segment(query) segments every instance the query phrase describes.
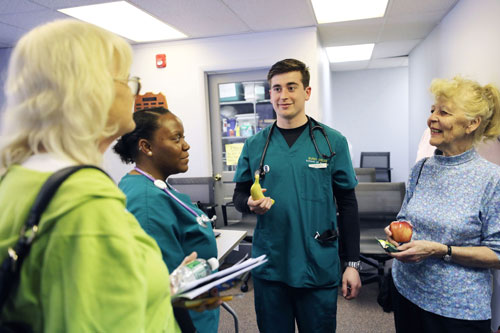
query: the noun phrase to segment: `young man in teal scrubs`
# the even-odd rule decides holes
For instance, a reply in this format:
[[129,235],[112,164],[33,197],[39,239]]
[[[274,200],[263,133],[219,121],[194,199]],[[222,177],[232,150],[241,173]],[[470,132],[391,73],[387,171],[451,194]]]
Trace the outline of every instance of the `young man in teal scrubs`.
[[[271,101],[277,116],[276,123],[248,139],[245,143],[234,179],[236,186],[233,198],[237,209],[243,212],[257,214],[258,223],[254,232],[252,253],[254,257],[265,254],[270,258],[267,264],[253,270],[256,315],[260,332],[294,332],[296,322],[300,332],[336,332],[336,304],[339,287],[345,299],[353,299],[358,295],[361,285],[359,274],[359,220],[354,189],[357,184],[346,140],[340,133],[306,116],[304,103],[310,99],[309,72],[304,63],[294,59],[285,59],[273,65],[268,74]],[[250,188],[260,168],[262,187],[267,189],[265,198],[254,201],[250,195]],[[342,274],[339,256],[339,242],[343,248],[348,266]],[[269,141],[263,162],[261,160],[266,142]],[[339,215],[337,222],[337,206]]]

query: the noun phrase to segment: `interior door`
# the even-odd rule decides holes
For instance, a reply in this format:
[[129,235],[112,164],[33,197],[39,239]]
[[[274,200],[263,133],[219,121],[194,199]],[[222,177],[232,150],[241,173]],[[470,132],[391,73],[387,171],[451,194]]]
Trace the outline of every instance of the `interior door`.
[[[272,123],[275,119],[275,115],[269,99],[269,86],[266,79],[268,70],[255,70],[253,71],[217,74],[208,74],[208,82],[210,111],[212,160],[215,183],[214,188],[214,196],[217,207],[217,227],[223,227],[223,216],[221,207],[232,201],[232,197],[235,185],[233,179],[240,153],[246,139]],[[230,224],[241,220],[241,214],[230,204],[227,208],[227,219]]]

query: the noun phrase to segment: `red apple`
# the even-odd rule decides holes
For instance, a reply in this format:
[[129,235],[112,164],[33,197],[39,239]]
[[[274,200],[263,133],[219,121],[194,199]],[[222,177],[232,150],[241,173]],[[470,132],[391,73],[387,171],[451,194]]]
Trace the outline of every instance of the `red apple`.
[[390,230],[392,234],[392,238],[397,242],[401,243],[405,243],[410,241],[412,236],[412,230],[413,228],[409,222],[405,221],[395,221],[390,224]]

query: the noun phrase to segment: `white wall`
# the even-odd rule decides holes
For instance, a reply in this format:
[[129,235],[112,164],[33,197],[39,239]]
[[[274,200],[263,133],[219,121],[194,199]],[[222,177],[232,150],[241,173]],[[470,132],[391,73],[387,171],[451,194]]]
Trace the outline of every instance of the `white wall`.
[[411,53],[409,57],[410,117],[410,130],[409,155],[410,161],[414,162],[420,137],[424,129],[433,99],[429,91],[430,82],[434,77],[451,78],[456,75],[462,75],[478,81],[482,84],[492,82],[500,87],[500,43],[498,43],[500,31],[500,0],[461,0],[424,41],[417,46]]
[[0,112],[4,111],[3,110],[2,105],[3,107],[5,101],[4,90],[4,85],[7,73],[6,73],[8,66],[9,57],[12,50],[11,48],[0,48],[0,88],[1,86],[0,95]]
[[[312,97],[319,93],[320,97],[319,102],[319,113],[315,119],[319,121],[324,121],[324,120],[332,110],[331,85],[331,81],[332,73],[330,69],[330,63],[325,50],[319,41],[319,35],[318,38],[318,48],[317,52],[318,74],[318,86],[312,86]],[[311,105],[307,105],[307,110],[311,109]],[[307,111],[311,116],[315,117],[313,114]]]
[[323,120],[328,125],[340,131],[352,145],[353,165],[359,168],[360,158],[360,153],[364,151],[391,151],[392,181],[406,181],[410,166],[408,162],[408,133],[407,126],[409,118],[408,103],[408,70],[405,66],[396,68],[364,70],[358,71],[334,72],[332,76],[331,97],[333,108],[330,112],[325,112]]
[[[206,97],[206,72],[226,71],[259,68],[268,68],[276,62],[285,58],[296,58],[304,62],[310,67],[311,77],[311,85],[315,91],[307,105],[307,112],[314,117],[319,116],[319,102],[321,95],[318,82],[318,46],[316,28],[302,28],[283,31],[249,34],[212,38],[148,44],[134,46],[134,61],[131,73],[140,77],[143,85],[143,92],[150,91],[155,93],[163,92],[167,99],[169,109],[183,120],[187,139],[191,146],[189,171],[182,175],[188,177],[212,176],[209,112],[208,101]],[[117,156],[108,151],[105,156],[105,166],[113,171],[113,178],[118,178],[131,167],[122,165]],[[166,53],[167,67],[163,69],[156,69],[154,56],[159,53]]]

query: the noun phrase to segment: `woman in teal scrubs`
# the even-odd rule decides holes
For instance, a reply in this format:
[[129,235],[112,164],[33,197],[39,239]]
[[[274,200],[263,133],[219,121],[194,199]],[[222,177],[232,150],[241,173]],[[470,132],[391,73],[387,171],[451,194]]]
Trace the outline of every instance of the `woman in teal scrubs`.
[[[127,208],[138,220],[144,230],[156,240],[161,250],[164,261],[171,273],[182,262],[183,258],[195,250],[199,258],[208,259],[217,256],[216,240],[208,217],[199,209],[191,203],[189,196],[178,192],[165,181],[170,175],[186,172],[188,168],[190,145],[185,141],[183,126],[181,120],[165,108],[160,107],[137,111],[133,114],[136,127],[134,131],[121,137],[114,147],[115,151],[125,163],[135,163],[136,167],[121,179],[119,186],[127,197]],[[202,312],[188,311],[198,332],[217,332],[219,317],[219,308]]]

